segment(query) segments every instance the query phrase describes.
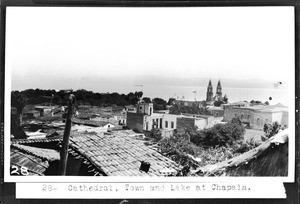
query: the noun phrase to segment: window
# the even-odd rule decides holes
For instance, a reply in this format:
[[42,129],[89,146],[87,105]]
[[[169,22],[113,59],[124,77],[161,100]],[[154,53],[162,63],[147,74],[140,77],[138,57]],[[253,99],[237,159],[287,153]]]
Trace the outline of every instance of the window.
[[142,109],[141,105],[140,108],[141,109]]
[[159,125],[162,130],[162,124],[163,126],[162,119],[161,117],[160,120],[160,124]]
[[168,128],[168,121],[165,121],[165,128]]
[[171,128],[174,129],[174,122],[172,120],[171,124]]
[[218,117],[219,115],[219,113],[217,111],[215,116]]

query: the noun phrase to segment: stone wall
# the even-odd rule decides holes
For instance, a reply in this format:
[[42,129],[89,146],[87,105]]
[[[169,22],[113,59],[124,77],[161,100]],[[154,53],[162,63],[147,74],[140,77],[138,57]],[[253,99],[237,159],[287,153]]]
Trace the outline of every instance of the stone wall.
[[127,112],[126,126],[130,129],[134,130],[135,132],[136,130],[142,133],[143,132],[143,128],[144,114],[140,114],[136,113]]
[[183,131],[187,128],[193,128],[195,125],[195,118],[187,118],[183,117],[181,118],[177,118],[177,126],[176,128],[178,133],[185,132]]

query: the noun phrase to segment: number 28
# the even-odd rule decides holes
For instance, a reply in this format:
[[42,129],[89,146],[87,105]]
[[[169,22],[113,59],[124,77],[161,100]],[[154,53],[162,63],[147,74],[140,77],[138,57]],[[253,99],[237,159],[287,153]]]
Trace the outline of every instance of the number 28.
[[22,175],[27,176],[29,174],[28,169],[28,168],[23,166],[19,167],[15,165],[12,165],[11,168],[11,175]]

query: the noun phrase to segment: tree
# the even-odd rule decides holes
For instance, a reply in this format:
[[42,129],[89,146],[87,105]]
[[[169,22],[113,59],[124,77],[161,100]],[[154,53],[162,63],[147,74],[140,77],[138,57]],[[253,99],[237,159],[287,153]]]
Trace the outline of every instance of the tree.
[[176,100],[175,98],[169,98],[167,105],[173,105]]
[[207,110],[209,109],[200,107],[199,106],[197,103],[195,103],[191,105],[193,106],[186,106],[178,104],[175,104],[169,109],[171,114],[182,114],[180,113],[195,114],[208,115],[212,114]]
[[153,106],[154,110],[165,110],[166,108],[167,103],[164,99],[158,98],[154,98],[153,101]]
[[150,132],[151,133],[151,137],[155,138],[157,140],[161,140],[162,138],[162,133],[160,129],[156,128],[152,128]]
[[233,142],[242,138],[245,132],[245,128],[241,125],[237,123],[229,123],[225,124],[217,124],[211,128],[202,130],[197,132],[197,134],[195,134],[191,135],[191,142],[199,146],[214,146],[212,147],[219,146],[225,146],[228,144],[233,144]]
[[142,100],[146,103],[151,103],[151,99],[148,97],[143,97]]
[[251,100],[250,103],[252,106],[255,105],[261,105],[264,104],[260,101],[256,100]]
[[268,123],[265,123],[263,129],[265,133],[265,137],[261,139],[264,140],[273,136],[278,133],[280,129],[284,129],[284,127],[280,127],[282,126],[276,121],[272,124]]
[[267,101],[266,100],[264,104],[266,105],[269,105],[269,102]]
[[225,104],[225,102],[221,100],[216,101],[214,102],[214,106],[219,107],[223,104]]
[[22,117],[23,109],[25,106],[25,99],[23,95],[18,91],[12,91],[11,94],[11,106],[16,108],[17,110],[17,124],[20,124],[22,121]]

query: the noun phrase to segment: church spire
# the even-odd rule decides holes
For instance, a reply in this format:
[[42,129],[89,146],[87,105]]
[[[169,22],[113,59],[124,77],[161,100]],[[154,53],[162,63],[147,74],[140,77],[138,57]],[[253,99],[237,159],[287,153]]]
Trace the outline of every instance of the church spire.
[[208,84],[206,97],[206,101],[212,101],[213,99],[213,89],[211,79],[210,79]]
[[216,95],[219,97],[222,97],[222,88],[220,80],[220,78],[217,85]]
[[217,85],[217,87],[221,87],[221,85],[220,78]]
[[208,87],[212,87],[212,83],[210,78],[209,82]]

